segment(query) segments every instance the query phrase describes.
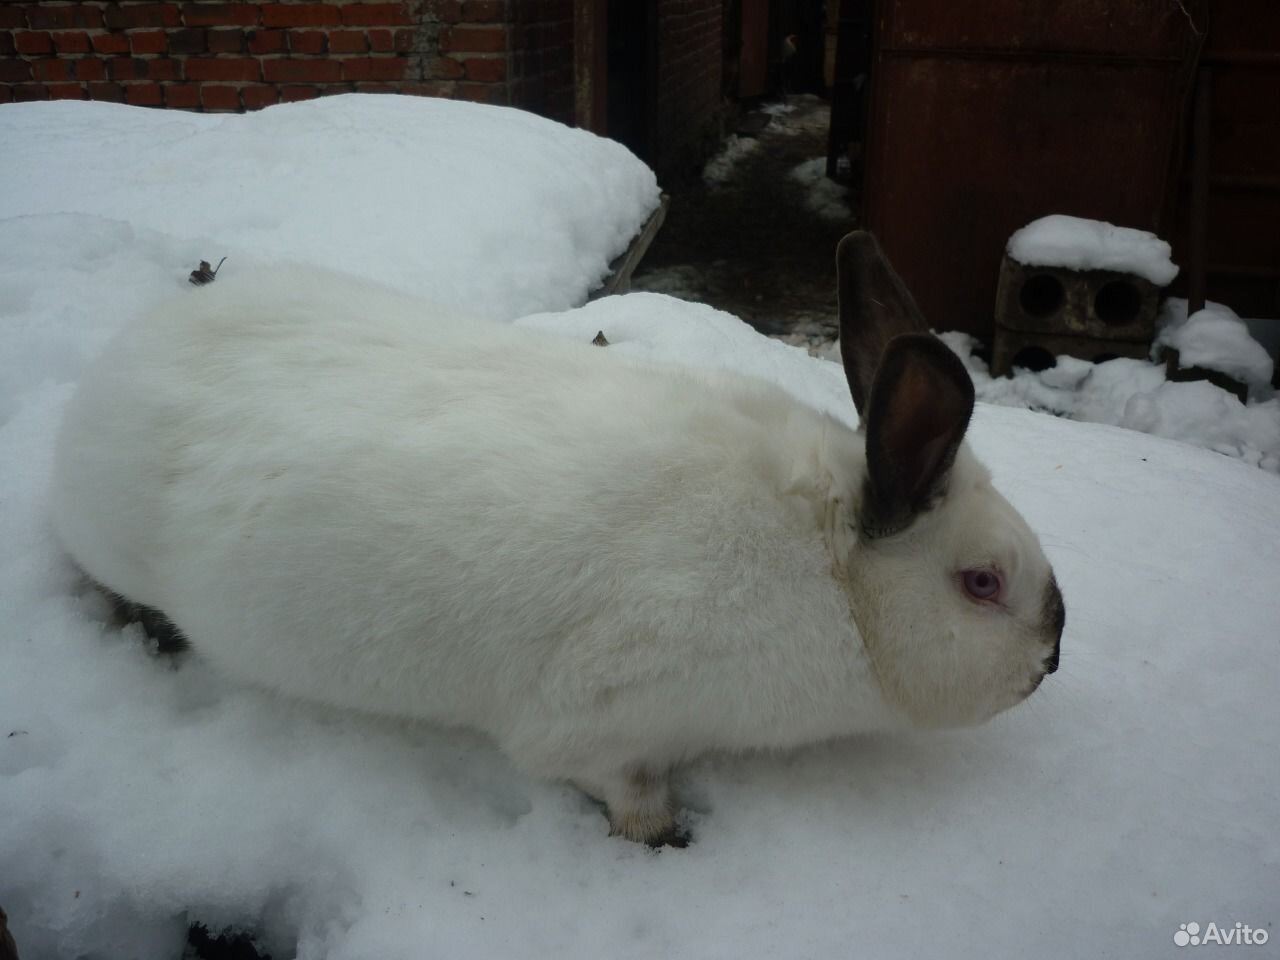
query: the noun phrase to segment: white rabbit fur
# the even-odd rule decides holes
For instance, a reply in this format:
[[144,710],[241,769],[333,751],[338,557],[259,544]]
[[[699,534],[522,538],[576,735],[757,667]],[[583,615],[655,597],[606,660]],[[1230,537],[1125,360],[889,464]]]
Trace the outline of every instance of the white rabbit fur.
[[[93,579],[127,599],[162,610],[214,666],[267,687],[348,708],[421,718],[483,730],[530,774],[573,781],[607,802],[615,829],[634,839],[659,840],[673,828],[665,778],[671,765],[706,751],[791,746],[869,729],[975,723],[1023,698],[1044,673],[1043,594],[1051,572],[1034,536],[965,447],[957,452],[943,502],[896,536],[864,543],[855,528],[866,464],[862,434],[803,406],[773,386],[741,376],[646,365],[601,348],[500,325],[466,322],[353,278],[308,269],[237,275],[232,271],[128,326],[84,376],[59,436],[52,503],[55,528],[69,552]],[[1008,610],[995,611],[967,599],[954,584],[955,570],[996,565],[1010,582]]]

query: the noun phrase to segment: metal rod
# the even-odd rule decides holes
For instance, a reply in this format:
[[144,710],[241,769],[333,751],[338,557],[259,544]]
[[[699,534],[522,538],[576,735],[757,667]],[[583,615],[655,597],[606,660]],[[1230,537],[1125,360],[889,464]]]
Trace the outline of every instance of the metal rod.
[[1197,73],[1194,115],[1189,251],[1191,263],[1188,284],[1188,312],[1193,313],[1204,308],[1206,296],[1207,234],[1209,183],[1209,159],[1211,124],[1212,68],[1202,65]]
[[1036,49],[1006,49],[979,47],[932,47],[882,46],[881,51],[885,57],[912,59],[946,59],[1027,62],[1036,63],[1062,63],[1140,67],[1177,65],[1184,62],[1182,58],[1176,57],[1129,55]]
[[[1209,178],[1210,187],[1223,192],[1228,191],[1234,191],[1254,193],[1280,193],[1280,177],[1216,174]],[[1190,183],[1190,176],[1184,178],[1184,182]]]
[[1213,64],[1250,65],[1259,66],[1280,66],[1280,52],[1260,50],[1238,50],[1234,51],[1221,50],[1217,51],[1207,51],[1202,58],[1202,62]]

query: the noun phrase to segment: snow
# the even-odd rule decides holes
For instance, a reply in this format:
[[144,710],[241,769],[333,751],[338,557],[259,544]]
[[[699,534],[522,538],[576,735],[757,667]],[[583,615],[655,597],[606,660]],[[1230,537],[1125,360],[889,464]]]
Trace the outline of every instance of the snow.
[[619,144],[524,112],[438,99],[345,94],[242,115],[207,115],[88,102],[14,104],[0,110],[0,218],[75,213],[162,232],[176,240],[198,241],[196,260],[227,258],[233,270],[246,258],[301,260],[365,275],[442,303],[464,305],[475,314],[507,320],[530,309],[562,309],[583,301],[659,203],[654,174]]
[[977,342],[965,333],[949,332],[940,335],[965,362],[974,381],[978,398],[987,403],[1031,409],[1075,420],[1113,425],[1193,444],[1280,474],[1280,403],[1269,386],[1258,390],[1258,398],[1243,404],[1232,395],[1206,382],[1167,382],[1163,366],[1124,357],[1097,364],[1066,356],[1057,357],[1055,366],[1039,372],[1016,368],[1010,378],[991,378],[986,363],[972,354]]
[[805,202],[808,208],[819,215],[828,219],[850,221],[852,216],[847,200],[848,188],[837,183],[826,175],[826,157],[817,157],[805,161],[795,166],[788,175],[805,189]]
[[1015,260],[1028,266],[1054,266],[1080,271],[1098,269],[1136,274],[1161,287],[1167,285],[1177,276],[1178,268],[1170,259],[1171,247],[1150,232],[1061,214],[1041,218],[1016,231],[1008,241],[1007,252]]
[[[216,676],[195,652],[177,666],[148,654],[137,628],[116,628],[51,538],[45,507],[54,430],[79,373],[114,329],[147,303],[182,286],[196,259],[224,252],[315,259],[418,292],[476,291],[490,311],[551,335],[589,339],[602,329],[615,349],[665,362],[737,369],[781,384],[801,401],[853,422],[841,367],[762,337],[728,314],[660,295],[635,293],[564,311],[527,295],[523,264],[477,260],[459,277],[450,262],[425,257],[411,276],[409,251],[431,243],[418,220],[388,210],[379,232],[302,230],[285,214],[261,236],[242,224],[257,208],[222,191],[193,189],[166,215],[154,196],[178,197],[188,169],[155,162],[99,199],[67,181],[62,212],[0,213],[0,550],[0,899],[23,957],[174,958],[190,921],[252,928],[276,958],[581,957],[1093,956],[1166,957],[1180,923],[1274,925],[1280,770],[1271,760],[1279,731],[1280,483],[1268,473],[1177,441],[979,403],[970,437],[1000,486],[1040,534],[1068,602],[1061,668],[1029,702],[977,730],[859,738],[786,754],[704,758],[681,773],[677,789],[696,842],[656,853],[609,836],[600,811],[568,786],[528,781],[478,737],[286,701]],[[50,176],[132,129],[168,150],[151,117],[172,117],[184,136],[208,126],[204,171],[233,165],[241,119],[117,115],[110,129],[53,122],[59,105],[42,108],[0,108],[0,129],[45,129]],[[281,124],[308,117],[313,146],[347,144],[351,106],[326,99],[310,115],[279,107]],[[297,159],[296,179],[316,186],[340,158],[322,151]],[[23,170],[35,151],[6,134],[5,171]],[[56,191],[29,172],[7,207]],[[492,236],[495,226],[473,218],[451,221],[452,232]],[[334,190],[334,211],[359,212]],[[594,216],[622,219],[610,200]]]
[[1209,301],[1203,309],[1188,316],[1188,300],[1170,297],[1165,301],[1158,323],[1159,329],[1152,350],[1153,358],[1158,359],[1163,347],[1179,350],[1179,364],[1181,368],[1199,367],[1220,372],[1247,385],[1256,393],[1270,386],[1275,363],[1263,346],[1251,336],[1246,322],[1227,306]]
[[722,148],[718,154],[706,162],[703,169],[702,176],[705,183],[713,187],[721,187],[731,180],[735,168],[743,159],[759,150],[760,144],[758,140],[746,136],[728,135]]

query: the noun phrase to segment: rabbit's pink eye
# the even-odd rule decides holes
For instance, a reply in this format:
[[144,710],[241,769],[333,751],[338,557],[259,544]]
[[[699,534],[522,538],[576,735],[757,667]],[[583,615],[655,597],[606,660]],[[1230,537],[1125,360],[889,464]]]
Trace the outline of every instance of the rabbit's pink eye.
[[962,577],[964,588],[968,594],[976,600],[989,601],[997,599],[1000,592],[1001,584],[999,575],[991,570],[983,569],[963,571]]

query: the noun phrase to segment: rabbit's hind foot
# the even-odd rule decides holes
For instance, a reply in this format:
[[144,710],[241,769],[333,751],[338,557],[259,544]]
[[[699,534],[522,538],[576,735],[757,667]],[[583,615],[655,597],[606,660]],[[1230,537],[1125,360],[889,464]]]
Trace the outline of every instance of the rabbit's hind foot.
[[603,792],[612,832],[633,841],[644,843],[652,847],[672,846],[681,847],[687,846],[689,837],[677,829],[670,794],[668,772],[655,772],[652,768],[638,765],[629,768],[622,776],[606,786]]
[[162,611],[133,601],[105,587],[98,586],[111,604],[117,619],[122,624],[139,623],[147,637],[154,643],[158,653],[170,655],[181,653],[189,649],[190,645],[187,637]]

